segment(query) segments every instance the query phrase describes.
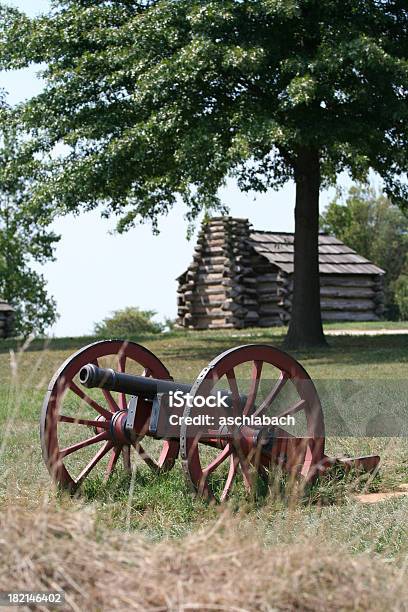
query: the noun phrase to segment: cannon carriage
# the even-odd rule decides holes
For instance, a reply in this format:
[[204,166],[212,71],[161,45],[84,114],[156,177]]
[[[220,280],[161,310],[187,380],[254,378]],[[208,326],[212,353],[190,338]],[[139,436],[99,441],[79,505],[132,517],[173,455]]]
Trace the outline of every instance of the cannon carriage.
[[[332,458],[325,455],[325,432],[323,411],[315,385],[301,364],[288,354],[272,346],[251,344],[224,351],[204,368],[193,385],[175,382],[162,362],[147,349],[136,343],[117,340],[108,340],[94,343],[78,351],[62,365],[51,380],[43,405],[40,428],[43,458],[54,482],[73,493],[91,475],[102,471],[105,479],[110,479],[120,461],[129,473],[142,461],[155,473],[170,470],[179,456],[189,485],[199,495],[220,501],[226,500],[239,478],[249,492],[255,485],[257,476],[265,477],[274,466],[309,483],[336,464],[368,471],[376,470],[380,457]],[[280,423],[291,418],[301,424],[301,432],[282,427]],[[177,393],[179,401],[176,407],[169,405]],[[268,418],[272,425],[263,425]]]

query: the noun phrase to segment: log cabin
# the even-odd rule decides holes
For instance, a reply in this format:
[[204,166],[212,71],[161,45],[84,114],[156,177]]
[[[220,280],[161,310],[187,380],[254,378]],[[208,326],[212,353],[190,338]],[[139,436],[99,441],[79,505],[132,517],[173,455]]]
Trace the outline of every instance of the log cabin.
[[[202,225],[194,251],[192,263],[178,279],[178,325],[187,328],[197,329],[263,327],[286,325],[290,321],[293,281],[294,259],[294,233],[253,230],[248,220],[224,216],[210,219]],[[384,309],[383,277],[384,271],[333,236],[321,233],[319,237],[319,262],[322,321],[376,321],[381,319]]]
[[8,304],[4,300],[0,299],[0,339],[9,337],[12,334],[14,317],[14,309]]

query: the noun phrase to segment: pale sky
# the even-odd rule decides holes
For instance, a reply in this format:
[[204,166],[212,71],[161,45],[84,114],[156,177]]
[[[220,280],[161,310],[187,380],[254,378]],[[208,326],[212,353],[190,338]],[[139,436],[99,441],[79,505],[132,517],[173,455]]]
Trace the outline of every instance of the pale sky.
[[[94,325],[112,311],[127,306],[136,306],[157,311],[159,319],[176,316],[176,277],[184,271],[190,262],[194,245],[194,237],[189,243],[185,238],[187,225],[184,219],[185,210],[179,204],[160,223],[160,236],[153,236],[149,225],[141,225],[123,235],[110,235],[116,222],[102,219],[97,211],[74,217],[63,217],[54,224],[53,229],[63,236],[56,250],[57,261],[41,267],[42,272],[47,280],[49,292],[56,298],[60,318],[51,331],[52,336],[73,336],[91,333]],[[240,193],[232,180],[221,193],[223,202],[229,207],[231,216],[248,218],[255,228],[261,230],[294,231],[294,184],[288,184],[281,191],[255,196]],[[34,69],[11,72],[0,72],[0,86],[8,92],[8,103],[15,104],[40,92],[42,85]],[[32,15],[47,10],[50,4],[47,0],[9,0],[8,4],[14,5]],[[335,193],[331,190],[321,194],[321,207],[325,206]],[[345,177],[340,183],[349,183]]]

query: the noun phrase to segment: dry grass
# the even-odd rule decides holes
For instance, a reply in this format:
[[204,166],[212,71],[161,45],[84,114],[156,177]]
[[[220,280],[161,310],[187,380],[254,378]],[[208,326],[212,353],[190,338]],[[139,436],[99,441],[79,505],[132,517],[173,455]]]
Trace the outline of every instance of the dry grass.
[[104,530],[95,524],[91,509],[69,513],[49,508],[36,515],[12,508],[5,510],[0,518],[0,563],[3,570],[0,576],[0,589],[35,590],[62,589],[66,592],[66,610],[293,610],[316,611],[359,610],[408,610],[408,584],[406,571],[376,557],[370,558],[366,555],[349,555],[340,548],[332,549],[319,539],[307,540],[301,538],[295,545],[266,547],[255,534],[227,514],[223,514],[212,526],[180,540],[151,543],[137,534]]

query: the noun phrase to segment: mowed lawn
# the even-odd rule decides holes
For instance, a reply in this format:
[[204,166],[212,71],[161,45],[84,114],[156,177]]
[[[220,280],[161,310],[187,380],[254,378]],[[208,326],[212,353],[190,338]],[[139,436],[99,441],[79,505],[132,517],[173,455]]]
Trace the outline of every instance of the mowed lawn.
[[[44,394],[52,374],[72,352],[95,340],[91,338],[64,338],[47,342],[36,341],[22,349],[11,341],[0,343],[0,509],[6,514],[12,509],[35,513],[46,511],[53,516],[68,512],[80,517],[90,511],[100,533],[129,531],[157,542],[171,538],[183,542],[206,529],[211,533],[217,521],[222,520],[224,530],[229,523],[238,532],[280,552],[304,544],[320,555],[320,546],[339,553],[339,563],[348,564],[349,555],[358,560],[362,554],[377,559],[379,573],[391,562],[402,573],[408,549],[407,517],[408,513],[408,495],[372,505],[362,505],[355,500],[355,492],[395,490],[408,481],[408,445],[406,436],[373,438],[332,436],[327,441],[327,452],[353,455],[377,453],[383,457],[380,472],[373,478],[351,473],[346,476],[336,472],[306,490],[301,490],[275,471],[271,476],[268,489],[249,499],[238,485],[229,502],[222,508],[191,497],[179,464],[167,475],[154,476],[143,466],[132,479],[120,470],[107,486],[98,477],[87,481],[81,494],[73,498],[54,490],[42,461],[39,437],[39,417]],[[313,378],[319,381],[337,380],[368,381],[367,390],[381,388],[381,380],[387,389],[406,383],[408,376],[408,335],[379,335],[375,336],[329,337],[329,349],[293,353]],[[175,379],[193,382],[203,367],[218,354],[232,346],[255,342],[282,346],[282,330],[257,330],[198,332],[178,332],[135,339],[155,353],[164,362]],[[381,397],[382,412],[387,411],[387,397]],[[93,531],[90,539],[99,537]]]

